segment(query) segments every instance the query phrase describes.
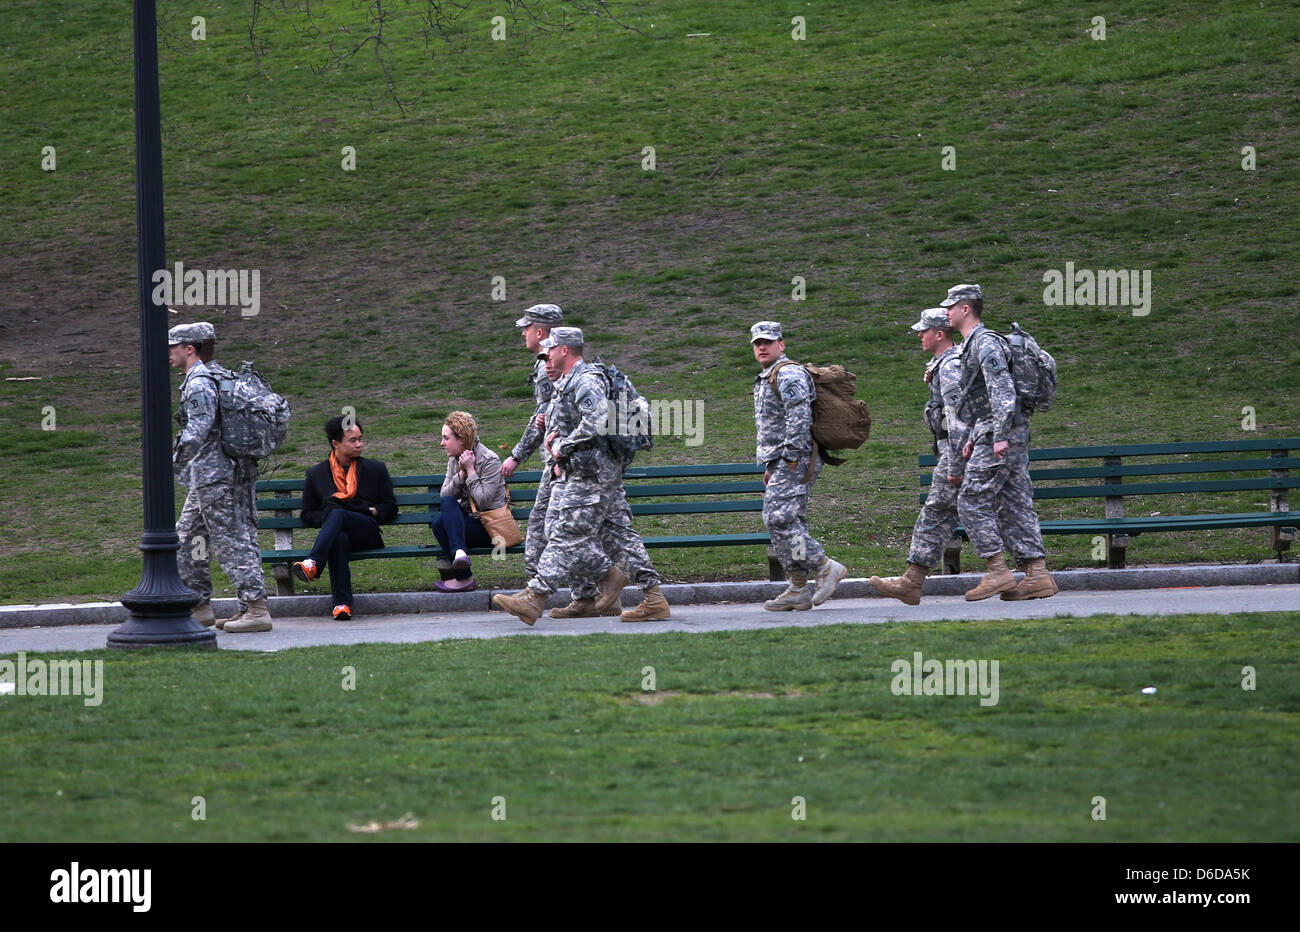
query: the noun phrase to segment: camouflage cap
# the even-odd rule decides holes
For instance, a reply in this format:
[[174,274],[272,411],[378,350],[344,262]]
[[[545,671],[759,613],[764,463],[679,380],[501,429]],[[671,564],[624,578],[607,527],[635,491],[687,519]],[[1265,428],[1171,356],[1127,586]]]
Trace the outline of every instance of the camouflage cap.
[[774,340],[783,340],[781,324],[775,321],[760,321],[752,326],[750,331],[751,335],[751,344],[759,339]]
[[170,328],[168,335],[168,342],[171,346],[183,344],[199,344],[206,340],[215,340],[215,330],[212,324],[208,322],[197,322],[188,324],[183,324]]
[[558,346],[568,346],[579,347],[584,346],[584,337],[581,329],[573,327],[555,327],[550,332],[549,336],[538,345],[545,350]]
[[942,307],[937,307],[923,310],[919,321],[911,325],[911,329],[915,331],[922,331],[935,328],[952,330],[952,325],[948,318],[946,310]]
[[532,324],[540,324],[548,326],[559,326],[562,322],[562,311],[559,306],[552,304],[538,304],[527,309],[524,314],[516,323],[515,327],[522,328]]
[[948,290],[946,299],[940,302],[940,306],[946,308],[954,305],[962,301],[973,300],[982,300],[982,290],[978,284],[958,284]]

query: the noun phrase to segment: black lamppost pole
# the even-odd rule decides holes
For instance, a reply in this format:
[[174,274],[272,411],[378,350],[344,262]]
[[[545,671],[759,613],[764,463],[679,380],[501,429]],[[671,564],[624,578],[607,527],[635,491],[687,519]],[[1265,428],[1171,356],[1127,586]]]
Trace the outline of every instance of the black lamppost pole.
[[166,338],[168,322],[166,305],[155,305],[151,297],[153,272],[165,267],[161,126],[158,73],[155,0],[134,0],[135,117],[137,162],[137,215],[139,302],[141,331],[142,447],[144,506],[144,529],[140,545],[145,558],[140,583],[120,600],[131,612],[129,619],[108,636],[107,647],[128,648],[185,644],[216,647],[216,634],[193,619],[190,612],[201,598],[180,581],[176,561],[178,542],[175,525],[170,426],[171,394]]

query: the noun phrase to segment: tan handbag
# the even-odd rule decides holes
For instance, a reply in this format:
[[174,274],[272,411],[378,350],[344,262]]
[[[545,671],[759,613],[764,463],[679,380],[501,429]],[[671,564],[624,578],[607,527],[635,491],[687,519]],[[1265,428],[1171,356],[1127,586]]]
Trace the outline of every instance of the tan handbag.
[[472,495],[469,496],[472,512],[479,520],[494,546],[500,546],[503,540],[505,548],[520,544],[524,538],[518,524],[511,513],[509,489],[506,487],[506,502],[504,506],[486,511],[479,511]]

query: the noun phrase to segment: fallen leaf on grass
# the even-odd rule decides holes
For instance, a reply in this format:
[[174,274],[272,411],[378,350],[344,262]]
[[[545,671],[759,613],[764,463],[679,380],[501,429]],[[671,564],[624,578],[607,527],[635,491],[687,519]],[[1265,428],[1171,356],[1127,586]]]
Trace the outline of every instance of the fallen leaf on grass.
[[418,828],[419,822],[413,817],[413,813],[408,812],[396,820],[383,823],[373,821],[360,826],[347,822],[346,827],[352,832],[372,834],[394,829],[413,829]]

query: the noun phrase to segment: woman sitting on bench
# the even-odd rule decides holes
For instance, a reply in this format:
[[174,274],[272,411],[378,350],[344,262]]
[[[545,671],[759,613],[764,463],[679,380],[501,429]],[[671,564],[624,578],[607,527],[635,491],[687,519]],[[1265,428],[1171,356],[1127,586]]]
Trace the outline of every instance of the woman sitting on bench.
[[441,444],[449,457],[446,476],[441,487],[440,511],[431,523],[432,531],[446,555],[451,557],[451,578],[434,584],[437,589],[448,592],[469,591],[475,588],[470,559],[467,552],[470,547],[493,547],[492,538],[480,519],[479,513],[507,506],[507,492],[499,457],[478,440],[476,421],[467,412],[455,411],[448,415],[441,431]]

